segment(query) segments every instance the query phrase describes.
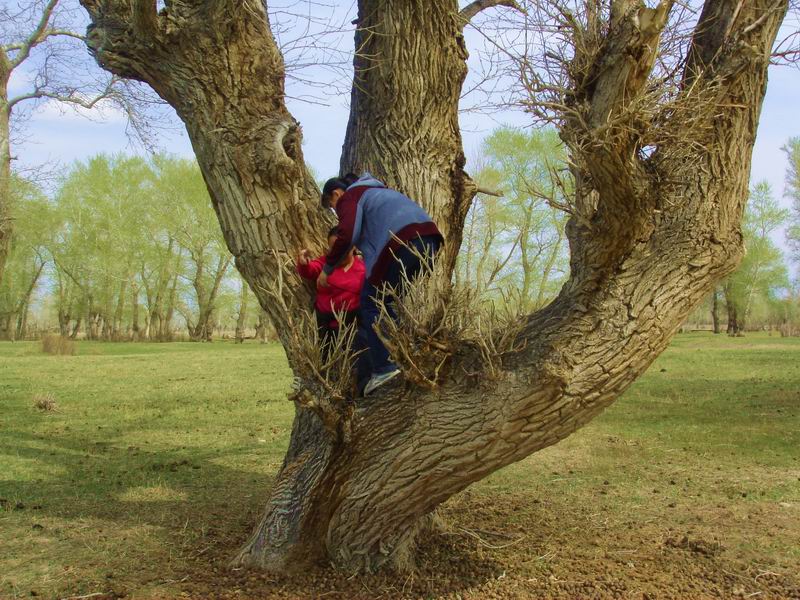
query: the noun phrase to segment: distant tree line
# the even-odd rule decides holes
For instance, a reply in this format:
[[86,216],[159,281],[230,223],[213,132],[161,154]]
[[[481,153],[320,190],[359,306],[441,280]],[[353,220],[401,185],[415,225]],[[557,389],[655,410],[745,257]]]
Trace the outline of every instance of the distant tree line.
[[5,277],[0,290],[0,337],[14,340],[35,334],[34,314],[39,328],[56,328],[64,336],[94,340],[171,341],[177,334],[198,341],[210,341],[214,330],[235,328],[241,338],[248,327],[266,331],[265,319],[249,301],[248,290],[232,267],[232,257],[226,248],[203,181],[194,161],[164,156],[142,157],[99,155],[87,161],[75,163],[60,180],[54,192],[48,196],[32,184],[18,178],[13,181],[15,231]]
[[[0,340],[34,337],[46,329],[67,337],[114,341],[170,341],[177,338],[209,342],[214,334],[264,339],[272,330],[267,318],[234,268],[196,162],[158,154],[150,158],[100,155],[70,167],[49,195],[30,182],[15,176],[12,183],[15,229],[5,277],[0,287]],[[522,312],[536,310],[554,298],[568,273],[569,255],[564,229],[572,182],[562,146],[554,130],[522,130],[503,127],[486,137],[473,166],[481,189],[467,217],[460,256],[454,274],[456,283],[497,308]],[[800,258],[800,138],[792,138],[785,148],[789,163],[786,193],[793,202],[792,210],[781,209],[768,182],[753,185],[742,228],[748,252],[739,269],[721,283],[688,321],[687,327],[701,327],[736,335],[747,329],[772,328],[787,335],[800,334],[800,287],[792,282],[783,254],[773,241],[775,232],[785,228],[794,259]]]

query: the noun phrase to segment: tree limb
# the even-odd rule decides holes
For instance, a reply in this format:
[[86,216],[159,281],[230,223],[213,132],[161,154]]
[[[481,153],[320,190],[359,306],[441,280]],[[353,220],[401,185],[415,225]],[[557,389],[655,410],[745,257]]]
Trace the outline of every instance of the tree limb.
[[522,9],[518,3],[514,0],[474,0],[474,1],[461,10],[459,14],[462,19],[468,23],[478,14],[486,9],[498,6],[505,6],[522,12]]
[[51,16],[59,0],[49,0],[45,6],[41,16],[39,22],[34,30],[22,44],[17,55],[11,63],[13,68],[17,67],[29,57],[32,49],[36,44],[41,43],[42,36],[45,32]]
[[64,94],[39,88],[27,93],[11,98],[8,102],[9,109],[13,108],[16,104],[26,100],[45,98],[76,105],[86,109],[91,109],[95,107],[97,103],[114,95],[113,85],[119,80],[115,77],[112,78],[104,90],[95,96],[90,98],[83,98],[77,95],[77,91],[70,91],[70,93]]
[[132,19],[135,30],[140,36],[147,37],[156,35],[158,31],[158,20],[156,0],[134,0],[132,8]]
[[[59,36],[70,37],[81,41],[85,41],[85,36],[74,31],[63,29],[48,29],[41,34],[38,39],[34,40],[30,47],[31,49],[50,38]],[[2,49],[7,52],[12,51],[19,51],[26,47],[26,43],[13,43],[2,46]]]
[[496,197],[503,197],[503,192],[500,190],[492,190],[487,188],[481,187],[476,188],[476,193],[480,193],[486,195]]

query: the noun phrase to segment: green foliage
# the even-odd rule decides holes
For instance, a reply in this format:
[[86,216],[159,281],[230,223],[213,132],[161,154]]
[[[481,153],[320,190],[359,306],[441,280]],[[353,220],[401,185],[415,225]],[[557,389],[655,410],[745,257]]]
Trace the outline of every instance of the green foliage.
[[[225,245],[216,215],[210,210],[211,202],[199,169],[194,161],[156,157],[154,165],[157,176],[155,190],[156,196],[170,207],[170,212],[165,218],[169,237],[175,240],[180,248],[183,259],[182,273],[191,284],[191,292],[178,307],[188,324],[192,337],[202,339],[210,337],[210,320],[219,299],[220,288],[232,259]],[[226,303],[231,310],[235,296],[232,290],[227,290]]]
[[56,217],[53,207],[43,193],[36,185],[15,175],[11,180],[12,216],[15,224],[10,253],[6,265],[6,271],[0,289],[0,339],[16,338],[24,336],[27,318],[37,287],[42,281],[44,268],[49,259],[46,250],[46,243],[56,225]]
[[740,266],[723,284],[725,299],[730,312],[734,309],[741,326],[757,311],[762,322],[769,319],[767,312],[784,296],[789,284],[788,274],[781,250],[777,247],[769,236],[785,223],[788,217],[788,211],[780,207],[772,192],[771,187],[765,180],[755,184],[751,190],[745,210],[742,227],[746,248],[746,254]]
[[[18,202],[24,225],[17,234],[20,266],[12,260],[12,269],[25,271],[10,281],[28,281],[35,267],[47,261],[52,268],[44,273],[51,292],[45,307],[57,317],[62,335],[76,334],[82,329],[88,339],[142,339],[169,340],[183,320],[193,338],[208,339],[222,309],[232,313],[235,305],[235,286],[228,281],[231,262],[205,185],[196,162],[162,155],[147,159],[135,156],[100,154],[84,162],[76,162],[62,177],[50,202],[39,191],[36,202],[30,199]],[[0,290],[3,306],[19,304],[17,284],[13,291]]]
[[558,180],[570,181],[563,176],[553,176],[566,170],[566,153],[554,130],[523,130],[505,127],[496,130],[484,141],[475,178],[482,189],[500,191],[501,197],[479,194],[467,218],[461,255],[457,270],[459,280],[488,298],[497,298],[504,294],[522,310],[539,308],[557,293],[567,269],[567,252],[564,233],[566,215],[553,206],[564,203],[563,195],[571,193],[568,182],[564,190]]

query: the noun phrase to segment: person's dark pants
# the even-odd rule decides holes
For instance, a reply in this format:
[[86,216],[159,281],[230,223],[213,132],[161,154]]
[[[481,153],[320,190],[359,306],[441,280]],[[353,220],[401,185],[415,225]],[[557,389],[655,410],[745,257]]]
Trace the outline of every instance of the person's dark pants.
[[[336,342],[336,338],[340,330],[338,326],[331,326],[331,323],[336,321],[336,316],[332,313],[324,313],[315,309],[315,313],[318,330],[319,343],[321,343],[323,360],[327,360],[329,353]],[[359,311],[355,310],[343,313],[343,318],[344,324],[350,325],[358,321]]]
[[[372,373],[378,375],[387,373],[397,368],[395,364],[391,362],[389,353],[372,327],[380,317],[380,310],[377,302],[383,290],[391,287],[399,297],[403,294],[406,281],[412,281],[419,273],[431,270],[433,258],[439,249],[441,238],[434,236],[416,237],[402,247],[394,251],[394,259],[390,262],[382,281],[374,285],[367,280],[362,289],[360,302],[361,310],[361,326],[369,351]],[[391,294],[386,294],[383,300],[388,313],[392,318],[396,318],[393,306],[393,298]]]
[[[351,348],[352,352],[357,353],[355,368],[356,381],[359,389],[363,389],[363,387],[369,379],[372,371],[367,344],[363,329],[359,326]],[[330,323],[336,319],[335,315],[331,313],[325,313],[315,310],[316,319],[321,347],[323,360],[327,361],[330,353],[336,342],[336,337],[340,331],[339,327],[331,327]],[[344,324],[349,325],[358,321],[360,311],[354,310],[344,313]]]

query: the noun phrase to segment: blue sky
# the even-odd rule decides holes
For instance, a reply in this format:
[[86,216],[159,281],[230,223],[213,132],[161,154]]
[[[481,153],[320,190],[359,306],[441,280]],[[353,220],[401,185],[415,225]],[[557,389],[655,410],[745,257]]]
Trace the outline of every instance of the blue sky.
[[[88,119],[82,112],[49,103],[40,106],[30,117],[12,152],[17,158],[16,167],[31,167],[45,164],[48,171],[54,172],[77,159],[84,159],[99,152],[137,152],[126,135],[124,117],[112,111]],[[787,163],[781,148],[790,136],[800,136],[800,120],[797,106],[800,95],[800,69],[788,67],[770,67],[770,80],[754,150],[751,177],[753,182],[765,179],[771,184],[774,193],[787,208],[790,202],[783,197],[785,172]],[[348,116],[347,95],[330,97],[327,107],[289,99],[290,110],[303,126],[305,157],[321,178],[336,174]],[[501,110],[490,115],[466,113],[460,117],[467,156],[475,153],[483,137],[500,124],[526,125],[524,114]],[[192,149],[180,123],[174,118],[174,129],[160,135],[159,144],[162,150],[182,156],[192,156]],[[333,41],[348,49],[352,44],[351,33],[344,31]],[[11,83],[12,92],[24,85],[25,75],[21,72]],[[783,233],[779,233],[775,239],[784,247]],[[343,6],[352,11],[351,2],[341,2]],[[287,90],[292,94],[291,84]]]

